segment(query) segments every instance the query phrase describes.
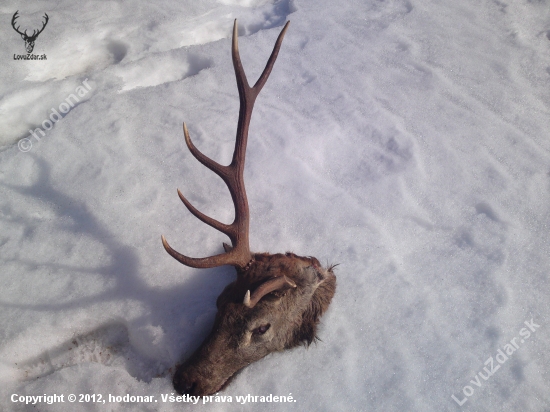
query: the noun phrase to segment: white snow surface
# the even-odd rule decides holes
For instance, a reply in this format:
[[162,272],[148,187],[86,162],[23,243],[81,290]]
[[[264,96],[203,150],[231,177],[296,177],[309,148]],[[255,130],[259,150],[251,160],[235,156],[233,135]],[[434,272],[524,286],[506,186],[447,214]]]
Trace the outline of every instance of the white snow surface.
[[[441,1],[431,0],[190,0],[147,2],[6,0],[1,4],[0,129],[0,409],[8,411],[256,411],[548,411],[550,407],[550,239],[550,2],[546,0]],[[234,18],[239,18],[239,47],[250,84],[260,75],[285,20],[292,20],[273,71],[256,102],[250,130],[245,177],[251,213],[251,249],[316,256],[324,264],[337,264],[337,292],[327,313],[323,316],[317,344],[270,355],[244,369],[220,395],[232,396],[232,402],[191,405],[161,401],[161,396],[173,393],[170,369],[198,346],[213,324],[216,297],[236,275],[232,267],[203,270],[182,266],[162,249],[161,234],[180,252],[197,257],[219,253],[226,237],[194,218],[177,198],[177,187],[203,212],[228,223],[234,215],[231,199],[223,182],[191,156],[182,137],[183,120],[201,151],[227,165],[233,152],[239,102],[229,50]],[[50,22],[36,40],[34,55],[47,54],[47,60],[15,61],[13,55],[25,54],[24,42],[9,24],[16,9],[21,27],[39,27],[45,12]],[[65,394],[65,403],[28,405],[11,401],[13,396]],[[236,395],[292,395],[295,403],[237,403]],[[67,403],[68,394],[102,394],[107,403]],[[108,395],[154,396],[157,403],[108,402]],[[64,115],[59,108],[72,93],[80,100]]]

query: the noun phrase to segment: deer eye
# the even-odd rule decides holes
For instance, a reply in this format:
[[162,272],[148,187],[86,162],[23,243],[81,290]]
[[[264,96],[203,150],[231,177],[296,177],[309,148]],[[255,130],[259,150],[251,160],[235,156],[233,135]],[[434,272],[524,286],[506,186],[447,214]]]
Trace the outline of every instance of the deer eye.
[[266,324],[257,328],[252,331],[252,334],[257,336],[265,334],[270,327],[271,326],[270,324]]

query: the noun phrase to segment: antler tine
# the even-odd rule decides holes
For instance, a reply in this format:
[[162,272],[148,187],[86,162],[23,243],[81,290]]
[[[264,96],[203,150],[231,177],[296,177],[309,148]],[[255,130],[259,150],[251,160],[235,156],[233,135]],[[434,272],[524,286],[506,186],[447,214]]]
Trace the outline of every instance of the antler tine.
[[192,142],[184,122],[183,126],[185,139],[188,149],[196,159],[223,179],[229,189],[235,209],[235,217],[233,222],[229,225],[220,222],[198,211],[183,195],[178,189],[178,194],[183,203],[192,214],[203,222],[227,235],[231,239],[232,247],[224,247],[225,253],[203,258],[193,258],[183,255],[171,248],[166,239],[162,236],[162,243],[167,252],[182,264],[196,268],[209,268],[229,264],[245,270],[252,259],[249,244],[249,210],[243,176],[249,125],[255,100],[270,75],[283,39],[289,24],[288,21],[279,35],[273,50],[264,70],[255,85],[251,88],[248,83],[240,58],[238,48],[238,29],[236,18],[234,22],[232,45],[232,56],[239,95],[240,103],[236,140],[232,161],[229,166],[224,166],[211,159],[198,150]]
[[258,93],[260,92],[267,80],[271,72],[278,55],[282,42],[288,28],[290,21],[288,21],[283,28],[279,35],[269,59],[264,70],[253,87]]
[[229,167],[221,165],[215,161],[205,155],[196,148],[193,143],[190,137],[185,121],[183,124],[183,128],[186,144],[189,150],[196,159],[206,167],[214,172],[224,180],[229,176],[230,172]]
[[243,262],[236,253],[229,252],[203,258],[192,258],[179,253],[170,246],[163,235],[160,236],[165,249],[174,259],[187,266],[195,268],[210,268],[225,265],[232,265],[245,268],[249,261]]
[[204,214],[195,208],[183,195],[178,188],[178,195],[184,204],[192,214],[200,220],[214,228],[222,232],[231,237],[232,232],[231,225],[227,225],[216,220]]

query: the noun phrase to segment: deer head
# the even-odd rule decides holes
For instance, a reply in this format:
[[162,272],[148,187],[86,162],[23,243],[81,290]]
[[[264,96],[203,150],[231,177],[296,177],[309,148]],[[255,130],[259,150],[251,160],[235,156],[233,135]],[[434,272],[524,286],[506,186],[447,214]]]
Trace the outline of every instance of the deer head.
[[43,25],[41,29],[37,30],[33,30],[33,34],[31,36],[27,35],[27,30],[24,32],[19,31],[19,26],[15,27],[16,21],[18,17],[18,10],[13,15],[11,24],[15,31],[20,34],[23,39],[25,43],[26,50],[28,54],[32,53],[36,39],[41,32],[43,31],[47,24],[49,19],[48,15],[45,12]]
[[171,248],[162,235],[162,242],[167,252],[182,264],[195,268],[209,268],[225,265],[233,265],[237,272],[237,279],[226,287],[217,300],[217,313],[212,331],[192,356],[177,368],[173,378],[174,387],[180,394],[209,395],[217,392],[226,386],[234,374],[247,365],[262,358],[272,352],[291,348],[301,344],[309,345],[316,337],[316,329],[321,315],[326,311],[335,292],[336,282],[333,266],[324,269],[316,258],[298,256],[292,253],[279,254],[251,253],[249,246],[249,211],[243,177],[248,132],[254,101],[269,77],[289,23],[285,25],[276,42],[272,53],[262,74],[254,86],[250,88],[240,60],[238,48],[237,20],[235,20],[233,31],[232,56],[240,100],[240,107],[235,148],[232,161],[228,166],[223,166],[201,153],[192,143],[185,122],[183,130],[187,147],[196,159],[223,179],[229,189],[235,208],[235,217],[233,223],[225,224],[205,215],[192,206],[178,189],[178,195],[189,211],[200,220],[227,235],[232,243],[231,247],[224,243],[224,253],[204,258],[193,258],[183,255]]

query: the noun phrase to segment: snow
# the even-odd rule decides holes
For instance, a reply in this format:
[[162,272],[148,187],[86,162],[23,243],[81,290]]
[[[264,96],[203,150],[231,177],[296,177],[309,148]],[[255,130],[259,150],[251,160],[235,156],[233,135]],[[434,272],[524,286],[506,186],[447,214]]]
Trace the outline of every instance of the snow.
[[[550,409],[550,356],[546,350],[550,335],[549,239],[550,203],[550,9],[547,1],[512,0],[443,2],[428,0],[250,0],[130,2],[80,1],[34,2],[9,0],[2,3],[3,31],[0,95],[0,409],[10,411],[108,411],[243,410],[235,396],[258,395],[292,396],[296,403],[251,403],[258,410],[441,411],[541,411]],[[232,267],[201,270],[184,267],[165,253],[159,238],[163,233],[174,248],[195,257],[220,252],[224,236],[195,219],[176,198],[178,187],[200,211],[230,223],[234,212],[224,183],[190,156],[183,139],[182,124],[185,120],[195,144],[207,155],[227,165],[232,154],[238,113],[238,98],[230,55],[231,27],[234,18],[239,18],[239,48],[250,83],[259,77],[284,21],[292,20],[273,71],[257,101],[251,125],[245,176],[251,212],[251,246],[254,251],[285,252],[316,256],[322,262],[337,263],[337,294],[322,321],[318,344],[268,356],[244,369],[221,395],[232,396],[232,402],[189,405],[161,400],[173,392],[169,369],[197,347],[212,325],[217,294],[235,277]],[[13,55],[25,54],[24,42],[8,23],[17,9],[21,27],[37,27],[46,11],[50,21],[36,41],[34,54],[47,54],[47,60],[13,60]],[[154,396],[157,402],[69,403],[70,394]],[[12,396],[64,395],[64,403],[28,405],[10,400]],[[72,93],[77,96],[67,113],[60,107]],[[501,364],[498,351],[511,352]],[[53,108],[61,115],[48,123]]]

